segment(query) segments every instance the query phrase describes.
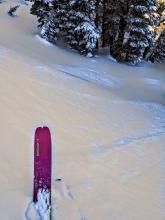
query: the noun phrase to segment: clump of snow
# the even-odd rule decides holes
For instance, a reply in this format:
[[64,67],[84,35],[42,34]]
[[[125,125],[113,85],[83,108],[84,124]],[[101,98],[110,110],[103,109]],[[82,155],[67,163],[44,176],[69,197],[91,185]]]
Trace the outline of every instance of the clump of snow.
[[92,53],[88,53],[87,56],[88,57],[90,58],[94,56],[93,55]]
[[38,195],[38,202],[36,203],[30,202],[25,213],[25,218],[28,220],[50,220],[51,211],[50,198],[50,192],[49,192],[46,190],[39,190]]
[[38,201],[35,205],[35,208],[38,214],[42,220],[50,220],[51,209],[50,202],[50,192],[49,192],[46,190],[39,190],[38,195]]

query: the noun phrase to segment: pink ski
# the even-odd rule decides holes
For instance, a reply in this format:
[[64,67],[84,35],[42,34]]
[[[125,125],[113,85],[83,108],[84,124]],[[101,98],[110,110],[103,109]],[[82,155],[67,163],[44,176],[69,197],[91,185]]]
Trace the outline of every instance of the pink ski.
[[48,127],[40,127],[36,129],[34,143],[34,182],[33,197],[33,201],[36,203],[38,200],[38,195],[39,191],[41,191],[48,192],[50,195],[50,206],[51,204],[51,150],[51,136],[50,131]]

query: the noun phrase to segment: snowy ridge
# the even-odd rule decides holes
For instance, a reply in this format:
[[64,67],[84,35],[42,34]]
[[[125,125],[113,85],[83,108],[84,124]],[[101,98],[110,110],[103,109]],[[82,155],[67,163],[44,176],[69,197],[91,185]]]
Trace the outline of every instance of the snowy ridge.
[[140,142],[145,140],[148,139],[150,140],[152,138],[163,136],[162,137],[165,135],[165,131],[156,131],[158,132],[148,133],[138,136],[131,136],[125,137],[120,140],[118,140],[112,143],[113,144],[98,146],[93,146],[91,150],[92,152],[93,153],[97,155],[103,155],[107,153],[109,152],[107,151],[110,151],[115,148],[117,150],[122,150],[130,144],[134,143],[135,142]]
[[107,73],[100,69],[100,70],[96,67],[82,67],[78,65],[69,65],[65,64],[67,65],[53,65],[56,69],[61,71],[71,76],[94,83],[95,83],[98,85],[100,85],[109,88],[118,88],[122,85],[121,80],[119,80],[116,76],[116,78]]

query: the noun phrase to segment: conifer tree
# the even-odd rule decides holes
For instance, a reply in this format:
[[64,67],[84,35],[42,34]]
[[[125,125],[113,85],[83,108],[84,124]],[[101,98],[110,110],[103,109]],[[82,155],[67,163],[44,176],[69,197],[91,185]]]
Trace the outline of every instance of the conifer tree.
[[99,36],[98,30],[95,23],[96,15],[96,5],[94,0],[70,0],[68,15],[67,29],[67,33],[66,40],[68,43],[72,48],[77,50],[82,54],[86,55],[90,53],[93,53],[93,51],[96,47]]
[[123,44],[125,31],[127,24],[128,8],[128,4],[129,0],[124,0],[126,1],[120,0],[108,0],[108,5],[106,15],[107,13],[108,28],[109,36],[110,50],[110,54],[119,61],[122,61],[123,59]]
[[51,3],[52,6],[51,9],[48,14],[45,18],[45,21],[41,31],[41,35],[49,41],[53,43],[55,43],[61,38],[63,38],[64,39],[67,32],[68,13],[68,6],[69,0],[53,0]]
[[[99,30],[100,24],[100,17],[99,13],[101,12],[99,12],[100,6],[99,8],[100,4],[100,0],[96,0],[95,3],[95,14],[96,12],[95,20],[95,24],[97,29]],[[97,50],[99,46],[99,43],[97,40],[96,46]]]
[[157,62],[161,63],[165,62],[165,29],[161,32],[160,36],[157,41],[157,45],[153,54],[150,59],[152,62]]
[[160,25],[164,20],[165,13],[164,12],[165,5],[164,0],[30,0],[33,4],[31,9],[31,13],[37,16],[41,30],[41,35],[46,39],[54,43],[62,39],[67,45],[85,55],[93,53],[98,46],[110,46],[110,54],[120,62],[127,62],[136,65],[144,60],[151,60],[153,61],[164,60],[164,31],[158,31]]
[[156,42],[152,49],[151,51],[150,49],[149,60],[152,62],[165,62],[165,1],[163,0],[158,0],[158,12],[160,17],[159,21],[159,25],[155,27],[156,36],[155,38]]
[[39,25],[37,26],[42,27],[49,12],[50,8],[50,7],[52,0],[30,0],[30,2],[33,2],[30,12],[32,12],[30,13],[37,16]]
[[98,15],[97,16],[97,27],[98,27],[101,34],[101,39],[100,37],[101,44],[100,46],[102,47],[109,46],[109,32],[110,28],[109,26],[110,24],[109,19],[110,11],[110,7],[109,0],[100,0],[98,4],[96,6],[96,10]]
[[157,24],[159,20],[159,15],[157,12],[157,8],[158,10],[157,4],[155,0],[131,0],[129,4],[129,9],[127,21],[127,27],[124,33],[124,35],[122,51],[124,55],[121,60],[135,65],[139,63],[144,59],[145,59],[148,52],[153,46],[155,43],[155,27]]

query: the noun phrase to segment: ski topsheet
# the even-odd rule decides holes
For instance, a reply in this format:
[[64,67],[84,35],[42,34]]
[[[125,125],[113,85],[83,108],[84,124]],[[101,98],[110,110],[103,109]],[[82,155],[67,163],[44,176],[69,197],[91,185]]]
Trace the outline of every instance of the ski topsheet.
[[52,149],[51,144],[51,136],[50,131],[48,127],[40,127],[35,130],[34,146],[34,178],[33,197],[33,202],[36,203],[40,203],[39,199],[40,201],[41,194],[45,195],[46,194],[49,196],[46,196],[48,201],[45,202],[49,205],[49,209],[51,209],[51,153]]

